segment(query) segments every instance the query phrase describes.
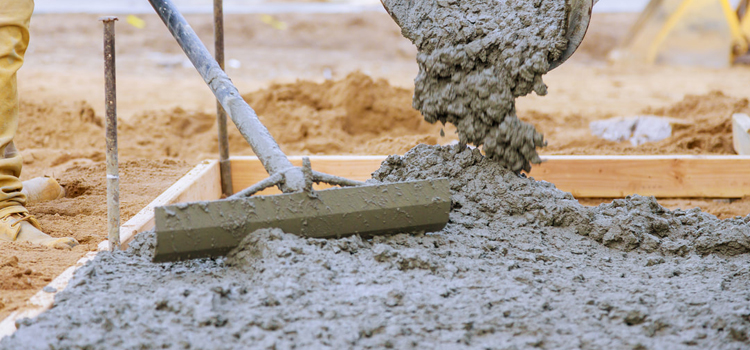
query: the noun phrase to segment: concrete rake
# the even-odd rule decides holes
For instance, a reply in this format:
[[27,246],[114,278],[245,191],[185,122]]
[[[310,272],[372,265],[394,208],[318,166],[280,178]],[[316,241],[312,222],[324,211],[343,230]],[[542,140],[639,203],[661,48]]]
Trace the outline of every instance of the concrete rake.
[[[447,224],[451,205],[448,179],[441,179],[383,184],[368,184],[314,171],[306,158],[302,167],[293,166],[251,107],[244,101],[236,88],[170,0],[149,0],[152,5],[242,135],[248,142],[270,176],[262,181],[223,200],[179,204],[155,208],[155,219],[157,242],[153,261],[162,262],[225,255],[250,233],[261,228],[278,227],[289,233],[318,238],[332,238],[358,234],[368,236],[399,233],[439,231]],[[251,196],[265,189],[276,185],[284,194],[268,196]],[[318,191],[312,190],[313,183],[325,183],[342,187]]]

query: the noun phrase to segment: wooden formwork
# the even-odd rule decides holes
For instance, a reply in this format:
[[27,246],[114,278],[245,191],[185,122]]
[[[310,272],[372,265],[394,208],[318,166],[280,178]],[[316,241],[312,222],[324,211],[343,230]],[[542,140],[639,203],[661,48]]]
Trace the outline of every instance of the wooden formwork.
[[[741,198],[750,195],[750,156],[668,156],[545,156],[543,164],[534,167],[529,176],[553,183],[560,189],[571,193],[578,198],[620,198],[631,194],[650,195],[662,198]],[[177,203],[219,199],[222,195],[218,160],[209,160],[199,164],[122,226],[119,232],[124,250],[138,233],[154,228],[154,207]],[[310,156],[314,170],[362,181],[370,178],[372,172],[378,169],[385,156]],[[238,191],[259,181],[268,176],[257,157],[232,157],[231,161],[233,188]],[[16,320],[27,317],[35,317],[52,305],[54,294],[41,291],[30,299],[28,308],[13,313],[0,323],[0,338],[13,333]],[[59,291],[67,285],[76,269],[95,257],[98,252],[90,252],[49,284]],[[302,165],[302,157],[291,157],[292,164]],[[106,241],[99,245],[99,251],[108,250],[108,245]],[[267,189],[263,194],[279,193],[277,189]]]
[[[633,194],[637,194],[662,198],[740,198],[750,195],[750,156],[683,156],[666,155],[662,156],[543,156],[544,162],[540,165],[534,166],[529,176],[553,183],[561,190],[572,193],[576,198],[620,198]],[[310,158],[312,165],[315,170],[362,181],[370,178],[371,173],[378,169],[385,156],[315,156]],[[233,157],[232,161],[233,185],[235,189],[242,189],[261,180],[267,176],[260,162],[254,157]],[[292,164],[301,165],[301,157],[292,157]],[[274,189],[269,189],[267,193],[279,193]]]

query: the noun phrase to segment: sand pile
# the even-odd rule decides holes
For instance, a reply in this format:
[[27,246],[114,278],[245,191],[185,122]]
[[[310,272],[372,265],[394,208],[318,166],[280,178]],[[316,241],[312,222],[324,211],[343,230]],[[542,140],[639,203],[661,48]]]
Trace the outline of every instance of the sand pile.
[[443,231],[425,235],[399,235],[366,239],[352,237],[335,240],[305,239],[275,230],[259,230],[249,235],[227,259],[151,264],[154,234],[142,233],[128,251],[101,255],[78,272],[68,288],[57,296],[55,307],[33,320],[20,320],[18,332],[0,342],[2,349],[46,349],[53,344],[58,347],[135,348],[356,348],[490,348],[619,349],[702,348],[737,349],[749,346],[750,312],[745,302],[746,286],[750,281],[748,243],[750,216],[723,222],[698,211],[666,211],[649,198],[635,197],[588,210],[550,184],[523,178],[487,159],[475,150],[419,146],[402,157],[391,157],[375,175],[375,179],[401,180],[450,175],[454,204],[449,225]]
[[[409,107],[411,91],[391,86],[383,79],[376,81],[361,73],[352,73],[342,80],[319,83],[300,81],[290,84],[278,84],[243,96],[286,153],[291,154],[381,154],[402,153],[420,143],[436,144],[440,129],[423,121],[419,113]],[[121,146],[124,153],[146,158],[151,150],[163,156],[194,160],[213,156],[218,148],[214,115],[196,111],[186,111],[178,108],[170,111],[142,113],[125,122],[121,130],[128,140]],[[252,155],[251,149],[230,121],[229,136],[231,153],[237,155]],[[149,125],[148,131],[144,132],[142,125]]]
[[[321,84],[303,81],[290,84],[279,84],[243,96],[250,106],[254,108],[262,121],[286,152],[312,154],[346,154],[350,153],[373,154],[402,154],[420,143],[436,144],[440,128],[424,122],[420,114],[409,106],[412,95],[410,90],[394,87],[383,79],[375,80],[359,72],[354,72],[341,81],[327,81]],[[402,139],[403,143],[397,144],[388,141]]]
[[[352,73],[343,80],[320,83],[301,81],[289,84],[277,84],[244,96],[279,142],[283,150],[291,154],[402,154],[418,144],[448,143],[456,138],[452,130],[445,130],[447,137],[440,137],[440,127],[426,123],[418,112],[409,107],[412,94],[410,90],[393,87],[383,80],[374,80],[361,73]],[[731,141],[731,114],[750,111],[747,99],[733,97],[717,91],[702,95],[688,95],[683,100],[665,108],[647,108],[641,113],[659,115],[685,120],[684,124],[673,125],[673,137],[661,142],[634,147],[629,144],[604,141],[588,134],[589,120],[606,119],[612,115],[579,116],[575,115],[561,117],[533,111],[524,112],[523,117],[536,125],[550,137],[550,144],[544,151],[551,154],[734,154]],[[104,160],[102,118],[85,102],[51,104],[23,102],[21,106],[21,118],[17,145],[24,154],[24,165],[49,169],[79,159]],[[177,108],[170,110],[144,112],[119,121],[121,157],[152,159],[172,158],[195,162],[215,156],[217,148],[215,118],[212,113]],[[234,155],[251,155],[252,151],[234,127],[230,127],[230,147]],[[34,172],[33,176],[44,175]]]
[[102,116],[97,116],[91,106],[84,102],[49,104],[37,104],[22,101],[19,107],[20,118],[19,123],[19,134],[15,141],[18,149],[39,148],[50,148],[76,150],[89,148],[104,149],[104,143],[103,130],[104,126]]
[[[426,123],[418,112],[410,107],[411,91],[391,86],[384,80],[375,80],[357,71],[340,81],[319,83],[304,81],[288,84],[278,84],[243,96],[287,153],[295,154],[403,154],[419,143],[436,144],[440,136],[440,127]],[[218,149],[214,114],[200,111],[176,109],[144,112],[119,120],[119,144],[121,157],[153,159],[175,158],[193,162],[216,156]],[[58,165],[75,158],[88,158],[99,161],[104,159],[103,118],[95,114],[90,105],[84,102],[51,104],[25,102],[21,106],[21,120],[17,145],[21,150],[56,149],[68,150],[68,156],[57,155],[51,159],[45,159],[47,167]],[[252,155],[252,149],[230,123],[230,150],[237,155]],[[446,142],[456,137],[441,138]]]
[[[617,143],[600,139],[588,133],[581,135],[570,130],[588,130],[588,122],[592,119],[581,116],[570,116],[563,118],[535,112],[523,115],[550,136],[550,143],[544,152],[551,154],[728,154],[735,154],[732,143],[732,135],[731,116],[736,113],[750,113],[750,106],[747,99],[729,96],[719,91],[714,91],[703,95],[688,95],[681,101],[663,108],[645,108],[641,114],[663,116],[681,120],[683,121],[672,125],[673,131],[671,137],[659,142],[633,146],[628,142]],[[596,116],[592,120],[605,119],[612,116]]]
[[541,163],[535,148],[544,147],[543,137],[530,125],[519,120],[516,115],[515,99],[533,92],[544,96],[548,90],[541,77],[550,69],[550,62],[558,60],[568,43],[564,33],[567,24],[565,1],[433,1],[415,2],[400,0],[392,0],[384,3],[393,17],[402,29],[402,34],[416,45],[419,51],[417,58],[419,73],[416,78],[413,106],[424,114],[426,120],[432,123],[451,123],[457,126],[461,143],[482,146],[488,156],[515,171],[529,171],[532,164]]
[[681,101],[667,108],[645,110],[645,113],[664,116],[672,116],[690,122],[685,124],[678,124],[673,127],[673,136],[668,139],[656,144],[656,148],[661,148],[684,151],[686,153],[736,154],[733,147],[731,118],[734,113],[750,113],[749,103],[746,98],[737,98],[728,96],[719,91],[714,91],[705,95],[698,96],[694,95],[688,95]]
[[[0,264],[0,289],[5,290],[20,290],[32,287],[32,277],[35,277],[40,274],[20,264],[17,256],[4,256]],[[0,309],[3,309],[7,305],[0,299]]]

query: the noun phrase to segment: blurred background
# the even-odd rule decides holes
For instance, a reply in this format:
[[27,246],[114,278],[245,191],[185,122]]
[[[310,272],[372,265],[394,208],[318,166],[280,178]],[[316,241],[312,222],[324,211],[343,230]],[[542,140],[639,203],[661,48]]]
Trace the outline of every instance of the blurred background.
[[[537,126],[549,142],[542,154],[693,154],[736,155],[732,134],[732,116],[748,111],[750,68],[746,67],[750,26],[746,14],[747,0],[600,0],[596,6],[585,41],[569,61],[544,76],[550,92],[544,97],[533,94],[517,99],[518,117]],[[402,154],[418,143],[449,144],[457,140],[452,128],[427,124],[411,106],[413,80],[417,73],[416,50],[376,0],[317,1],[225,0],[226,72],[289,154]],[[191,163],[216,156],[215,100],[146,0],[37,0],[31,27],[31,43],[19,79],[23,118],[17,143],[28,160],[23,177],[63,173],[71,165],[102,160],[101,117],[104,113],[102,38],[101,15],[118,15],[117,28],[118,115],[121,120],[121,157],[182,160]],[[213,48],[212,0],[174,0],[206,45]],[[232,155],[248,155],[253,153],[236,134],[232,134]],[[725,209],[727,214],[750,211],[750,199],[746,208],[730,203],[707,202]]]

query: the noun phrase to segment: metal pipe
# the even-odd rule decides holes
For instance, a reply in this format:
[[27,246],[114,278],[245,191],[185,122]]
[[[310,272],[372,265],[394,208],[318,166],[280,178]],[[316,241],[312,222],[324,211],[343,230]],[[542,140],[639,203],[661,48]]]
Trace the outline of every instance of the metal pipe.
[[240,132],[250,145],[269,175],[282,174],[286,177],[281,189],[285,192],[298,192],[304,190],[305,182],[301,169],[294,167],[281,150],[269,131],[260,121],[252,108],[244,101],[236,88],[200,40],[194,31],[170,0],[148,0],[159,15],[176,40],[200,74]]
[[361,186],[366,184],[363,182],[357,181],[344,178],[315,171],[312,171],[313,178],[316,183],[326,183],[331,185],[335,185],[343,187]]
[[228,197],[229,200],[242,198],[249,197],[253,195],[270,187],[278,185],[282,180],[283,182],[283,177],[279,174],[275,174],[233,195]]
[[[227,117],[226,113],[217,99],[217,121],[220,169],[220,173],[222,189],[222,193],[227,197],[231,196],[233,192],[231,176],[231,165],[229,159],[229,150],[227,128]],[[214,0],[214,34],[215,58],[221,69],[225,70],[224,44],[223,0]]]
[[108,238],[111,251],[120,250],[121,246],[119,233],[120,227],[118,151],[117,138],[116,84],[115,43],[115,22],[119,19],[113,16],[100,18],[104,25],[104,49],[105,83],[106,121],[105,133],[106,137],[107,185],[108,223]]

